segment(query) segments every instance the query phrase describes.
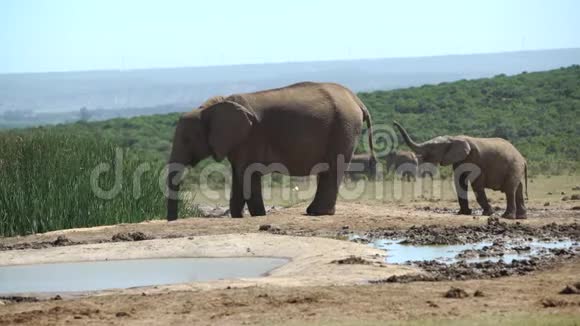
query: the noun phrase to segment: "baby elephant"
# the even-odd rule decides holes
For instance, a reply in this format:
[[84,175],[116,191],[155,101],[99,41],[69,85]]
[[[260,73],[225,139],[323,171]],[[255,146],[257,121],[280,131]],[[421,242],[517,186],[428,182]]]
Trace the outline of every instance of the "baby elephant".
[[408,146],[416,153],[421,156],[423,162],[445,165],[453,165],[455,183],[460,209],[459,214],[471,215],[468,203],[467,196],[467,182],[470,182],[477,201],[483,209],[483,214],[488,216],[493,214],[492,208],[489,204],[485,192],[485,188],[501,191],[506,194],[507,208],[502,217],[522,219],[526,218],[526,211],[523,193],[523,183],[525,178],[527,198],[527,162],[517,149],[509,142],[500,138],[478,138],[466,136],[440,136],[419,144],[414,142],[401,125],[396,122],[394,124],[399,130]]
[[416,179],[418,172],[418,161],[417,157],[414,152],[406,151],[392,151],[385,156],[386,162],[386,171],[394,170],[395,174],[401,175],[404,180],[406,177],[409,182],[412,179]]
[[348,177],[348,179],[353,180],[358,179],[357,176],[366,175],[370,179],[374,179],[376,176],[376,170],[377,160],[373,154],[356,154],[352,156],[348,169],[345,172],[345,177]]

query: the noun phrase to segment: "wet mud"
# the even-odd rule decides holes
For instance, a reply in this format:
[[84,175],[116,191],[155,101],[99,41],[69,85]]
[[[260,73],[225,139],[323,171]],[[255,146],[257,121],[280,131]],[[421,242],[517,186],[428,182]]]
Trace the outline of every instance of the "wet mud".
[[452,245],[463,244],[487,241],[494,241],[500,239],[510,240],[521,239],[537,239],[541,241],[552,241],[555,239],[569,239],[575,241],[580,241],[580,224],[576,223],[568,224],[559,224],[553,223],[538,227],[522,224],[518,222],[514,223],[510,223],[504,222],[494,217],[489,217],[485,225],[451,227],[447,226],[429,225],[413,226],[405,230],[389,229],[376,229],[367,232],[360,236],[366,239],[389,238],[405,238],[402,244],[419,245]]

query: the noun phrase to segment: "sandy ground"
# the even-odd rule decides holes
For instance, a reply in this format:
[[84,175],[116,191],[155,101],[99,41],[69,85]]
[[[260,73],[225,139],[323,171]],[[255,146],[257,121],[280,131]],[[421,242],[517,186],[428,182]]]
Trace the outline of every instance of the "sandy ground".
[[[144,223],[58,231],[40,235],[0,239],[0,264],[16,264],[94,259],[199,256],[279,256],[292,258],[292,262],[274,271],[266,278],[102,292],[92,295],[37,302],[0,304],[0,324],[26,324],[30,325],[73,324],[155,325],[166,324],[234,325],[311,324],[360,324],[379,325],[385,322],[438,323],[443,320],[454,320],[464,324],[483,323],[496,324],[506,318],[518,324],[527,324],[531,321],[552,321],[580,323],[580,295],[563,295],[558,293],[567,285],[580,281],[580,260],[576,259],[523,276],[514,276],[485,280],[368,284],[366,280],[397,274],[418,272],[409,267],[380,264],[383,253],[363,245],[334,239],[345,230],[361,233],[379,228],[406,229],[414,225],[460,226],[486,224],[487,216],[455,216],[456,203],[452,201],[417,201],[401,203],[378,203],[367,199],[353,202],[339,202],[336,216],[314,217],[304,216],[305,203],[286,209],[275,210],[265,217],[229,218],[199,218],[181,219],[176,222],[154,221]],[[529,202],[529,219],[507,223],[521,223],[537,227],[551,223],[564,224],[580,223],[580,211],[573,209],[580,201],[553,202],[547,207],[542,199]],[[115,234],[139,231],[153,240],[131,242],[111,242]],[[336,265],[329,262],[350,255],[360,256],[373,263],[369,265]],[[450,299],[443,296],[452,286],[464,289],[470,296],[462,299]],[[58,236],[66,236],[66,246],[52,246]],[[259,231],[260,225],[268,225],[280,235]],[[475,290],[483,291],[483,296],[473,297]],[[504,206],[498,198],[494,205]]]
[[[410,273],[421,273],[416,269],[406,266],[384,264],[385,252],[366,246],[350,242],[316,237],[300,237],[252,233],[202,236],[171,239],[158,239],[136,242],[122,242],[56,247],[39,250],[16,250],[0,252],[0,265],[25,265],[29,264],[134,259],[201,257],[277,257],[290,259],[288,263],[269,272],[268,277],[233,280],[225,280],[177,285],[148,287],[119,291],[105,291],[92,294],[159,292],[179,290],[200,290],[223,289],[229,286],[242,287],[267,285],[282,286],[302,286],[313,285],[326,286],[359,284],[372,280]],[[331,263],[352,256],[361,257],[367,264],[344,265]]]

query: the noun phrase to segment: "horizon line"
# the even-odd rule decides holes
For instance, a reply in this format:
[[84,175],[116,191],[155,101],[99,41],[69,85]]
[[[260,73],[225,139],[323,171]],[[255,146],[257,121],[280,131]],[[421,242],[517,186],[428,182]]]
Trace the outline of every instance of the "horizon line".
[[389,57],[374,57],[356,58],[348,59],[344,58],[340,59],[304,60],[294,61],[276,61],[257,63],[256,62],[214,65],[169,66],[143,67],[138,68],[122,69],[109,68],[105,69],[69,70],[39,71],[0,72],[0,76],[15,75],[50,74],[84,73],[107,72],[128,72],[154,70],[169,70],[199,68],[216,68],[231,67],[252,66],[269,65],[292,64],[319,63],[339,62],[358,61],[373,61],[390,59],[394,60],[407,59],[422,59],[445,57],[468,56],[484,55],[503,54],[530,52],[555,51],[572,50],[580,50],[580,47],[569,47],[565,48],[553,48],[533,49],[508,51],[488,52],[464,53],[430,55],[408,56],[403,57],[399,56]]

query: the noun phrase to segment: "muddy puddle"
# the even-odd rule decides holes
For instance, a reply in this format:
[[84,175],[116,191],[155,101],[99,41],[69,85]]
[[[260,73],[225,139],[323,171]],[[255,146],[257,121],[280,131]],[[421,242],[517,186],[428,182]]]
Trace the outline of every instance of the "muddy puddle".
[[525,241],[514,241],[510,242],[498,241],[482,241],[474,243],[451,245],[422,245],[410,244],[404,239],[382,239],[364,240],[364,238],[353,236],[350,241],[364,242],[375,248],[385,250],[387,254],[386,262],[392,264],[402,264],[418,262],[434,261],[440,263],[452,264],[460,261],[464,261],[468,263],[485,262],[498,262],[501,260],[505,263],[511,263],[515,260],[525,260],[544,255],[549,255],[560,250],[574,250],[579,244],[572,240],[550,241],[541,241],[536,239]]
[[285,264],[289,260],[282,258],[254,258],[237,257],[233,258],[182,258],[148,259],[63,263],[30,265],[0,266],[0,294],[76,292],[158,285],[174,284],[198,281],[205,281],[263,276],[270,271]]

